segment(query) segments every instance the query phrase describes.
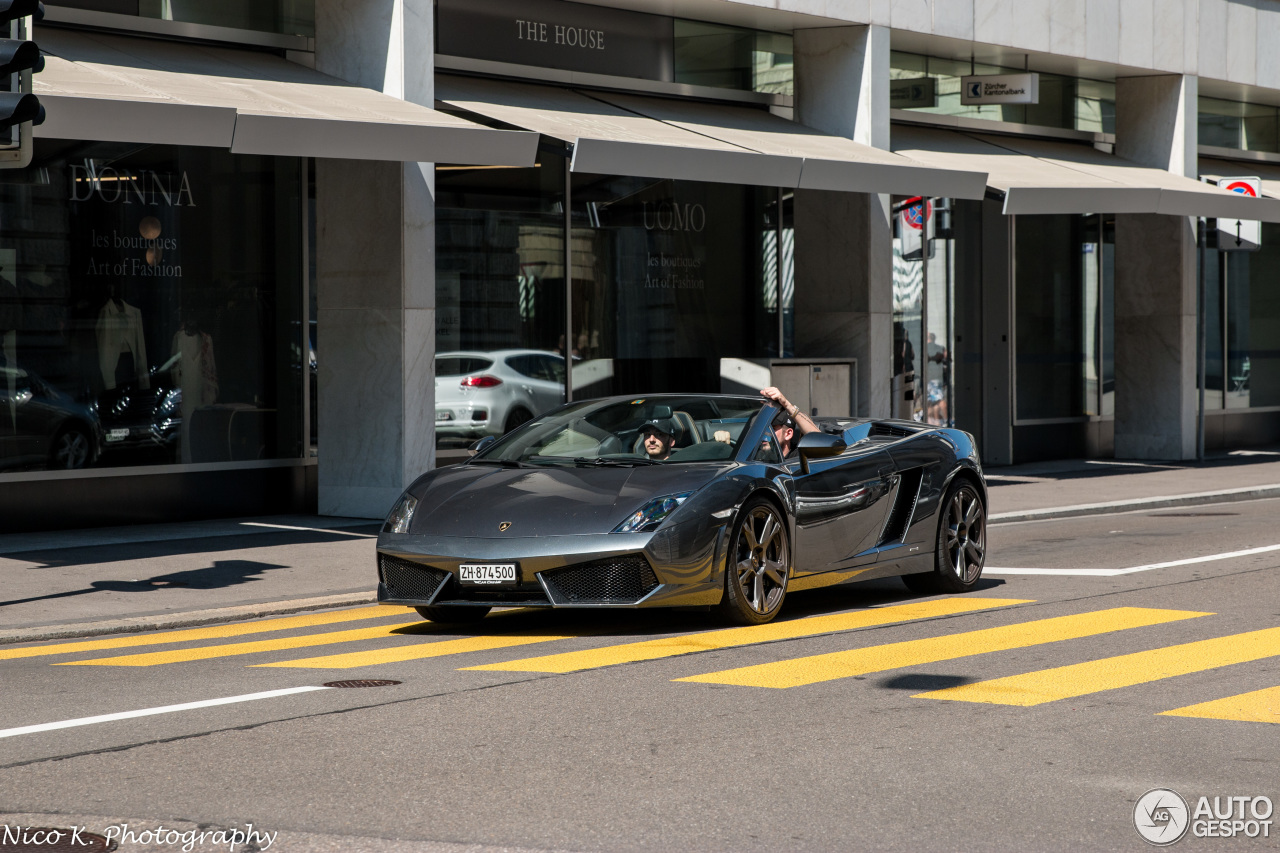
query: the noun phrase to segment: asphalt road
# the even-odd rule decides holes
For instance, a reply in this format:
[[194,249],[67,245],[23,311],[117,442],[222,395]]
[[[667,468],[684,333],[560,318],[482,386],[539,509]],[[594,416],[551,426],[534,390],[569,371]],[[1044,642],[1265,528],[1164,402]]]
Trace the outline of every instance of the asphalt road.
[[[0,769],[0,826],[71,826],[213,832],[253,826],[276,835],[236,849],[462,851],[494,848],[573,851],[1146,850],[1134,824],[1135,802],[1154,787],[1175,790],[1195,812],[1200,797],[1280,797],[1280,548],[1280,501],[1257,502],[992,526],[988,574],[978,592],[920,599],[893,580],[793,595],[775,625],[731,632],[700,612],[505,612],[467,633],[438,628],[401,609],[359,608],[152,634],[0,647]],[[1196,823],[1175,849],[1271,850],[1280,847],[1280,827],[1266,837],[1196,838]],[[44,724],[228,698],[238,701],[42,730]],[[395,680],[395,685],[275,693],[351,679]],[[172,834],[163,843],[122,844],[120,850],[179,850]]]

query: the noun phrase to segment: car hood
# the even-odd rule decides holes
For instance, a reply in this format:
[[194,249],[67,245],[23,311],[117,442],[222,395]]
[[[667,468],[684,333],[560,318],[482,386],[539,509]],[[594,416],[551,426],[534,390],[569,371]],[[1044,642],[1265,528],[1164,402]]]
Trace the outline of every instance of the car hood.
[[[571,467],[507,468],[482,465],[463,465],[439,469],[411,490],[420,500],[411,525],[412,534],[490,538],[608,533],[652,498],[673,493],[697,491],[734,463],[725,464],[585,468]],[[507,532],[498,530],[503,522],[511,523]]]

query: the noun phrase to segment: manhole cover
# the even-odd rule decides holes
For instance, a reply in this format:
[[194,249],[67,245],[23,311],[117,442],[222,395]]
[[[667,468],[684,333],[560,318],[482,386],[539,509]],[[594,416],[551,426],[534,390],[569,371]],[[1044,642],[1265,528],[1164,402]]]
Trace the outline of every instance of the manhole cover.
[[327,682],[322,686],[333,688],[354,688],[375,687],[399,685],[403,682],[392,680],[367,680],[346,680]]
[[117,849],[116,841],[82,830],[77,833],[74,829],[4,825],[0,829],[0,853],[70,853],[74,851],[81,853],[108,853]]

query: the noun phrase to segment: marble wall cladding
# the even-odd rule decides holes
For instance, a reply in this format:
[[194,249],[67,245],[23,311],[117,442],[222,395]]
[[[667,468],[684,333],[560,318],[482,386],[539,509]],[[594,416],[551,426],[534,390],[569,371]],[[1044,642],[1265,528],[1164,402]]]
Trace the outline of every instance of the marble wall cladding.
[[1228,0],[1199,0],[1199,29],[1198,66],[1196,71],[1200,76],[1212,79],[1225,80],[1227,76],[1227,56],[1229,48],[1228,35]]
[[[1183,14],[1156,14],[1154,21],[1152,67],[1157,69],[1180,72],[1184,67],[1183,63],[1186,46],[1186,35],[1187,23]],[[1194,20],[1192,20],[1192,31],[1194,34]]]
[[1121,64],[1136,68],[1148,69],[1153,67],[1154,49],[1154,0],[1124,0],[1119,3],[1119,44],[1118,59]]
[[1280,3],[1265,3],[1258,6],[1256,20],[1257,20],[1255,50],[1257,65],[1257,84],[1270,88],[1280,88]]
[[436,438],[434,430],[435,406],[435,375],[434,368],[436,315],[434,309],[406,308],[403,315],[403,360],[402,389],[404,435],[402,465],[402,481],[405,486],[421,474],[434,467]]
[[932,12],[933,18],[933,33],[939,36],[968,40],[972,40],[974,32],[974,0],[934,0]]
[[316,69],[360,86],[383,91],[389,75],[399,77],[399,70],[390,66],[403,54],[399,47],[403,0],[318,0],[315,4],[316,28]]
[[317,297],[320,308],[398,308],[402,303],[402,187],[404,167],[401,163],[319,159],[316,164],[317,198]]
[[1082,56],[1086,55],[1087,39],[1087,30],[1086,25],[1088,0],[1059,0],[1049,5],[1049,38],[1050,48],[1054,53],[1072,56]]
[[402,173],[403,185],[403,304],[406,308],[423,309],[434,309],[436,292],[435,283],[436,258],[435,243],[434,164],[404,163]]
[[1116,455],[1123,458],[1186,459],[1195,455],[1196,270],[1195,265],[1195,238],[1189,219],[1154,215],[1119,215],[1116,219],[1115,354],[1116,387],[1115,440]]
[[894,0],[890,14],[890,26],[896,29],[926,33],[934,31],[934,0]]
[[405,387],[402,380],[403,317],[401,311],[380,309],[320,308],[318,312],[318,398],[320,453],[318,478],[320,513],[375,517],[385,515],[403,485],[402,447],[405,441],[403,405]]
[[1197,174],[1196,152],[1197,148],[1196,95],[1198,90],[1196,78],[1178,74],[1117,78],[1116,86],[1116,154],[1137,163],[1193,177]]
[[1120,15],[1119,4],[1113,0],[1087,0],[1085,23],[1085,57],[1098,61],[1111,63],[1118,62],[1120,46]]

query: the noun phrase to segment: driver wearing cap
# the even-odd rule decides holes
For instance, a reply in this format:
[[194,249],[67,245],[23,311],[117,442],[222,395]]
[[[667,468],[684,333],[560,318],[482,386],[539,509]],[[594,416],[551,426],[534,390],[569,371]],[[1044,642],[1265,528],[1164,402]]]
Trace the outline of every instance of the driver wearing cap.
[[640,431],[643,438],[643,444],[646,455],[651,461],[666,461],[670,455],[675,439],[676,428],[671,418],[656,418],[645,422],[642,426]]

